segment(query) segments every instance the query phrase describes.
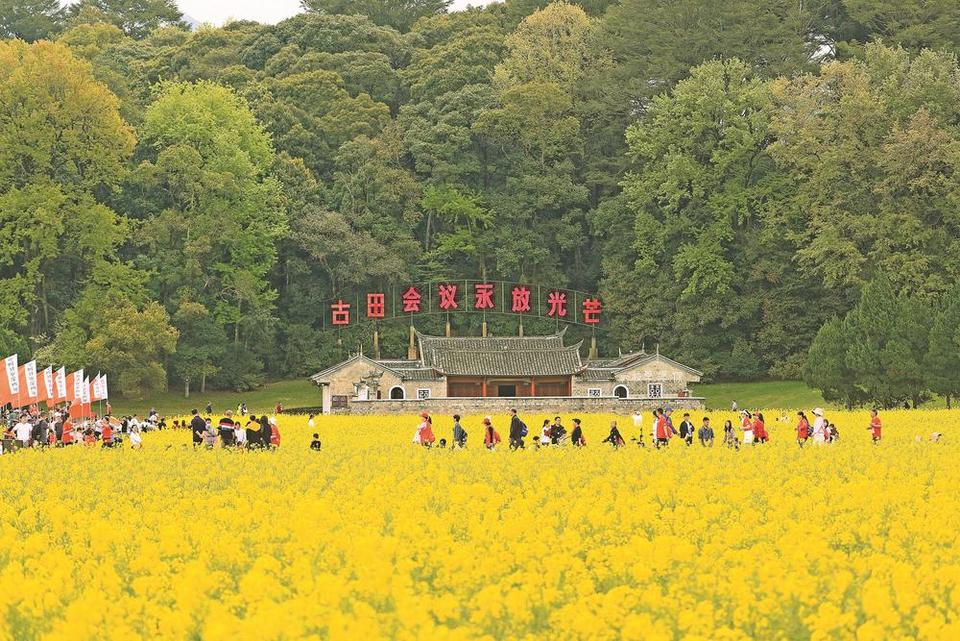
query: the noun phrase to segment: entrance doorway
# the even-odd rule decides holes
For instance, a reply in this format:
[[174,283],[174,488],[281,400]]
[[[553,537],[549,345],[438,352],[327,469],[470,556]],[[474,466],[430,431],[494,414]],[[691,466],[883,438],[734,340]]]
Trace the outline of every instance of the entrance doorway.
[[515,397],[517,392],[516,385],[512,384],[497,384],[497,396],[502,397]]

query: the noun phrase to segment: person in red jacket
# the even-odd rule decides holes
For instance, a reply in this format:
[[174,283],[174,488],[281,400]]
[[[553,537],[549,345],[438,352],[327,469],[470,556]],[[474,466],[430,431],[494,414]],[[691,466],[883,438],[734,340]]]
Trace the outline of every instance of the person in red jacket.
[[756,412],[753,416],[752,424],[755,441],[757,443],[765,443],[770,439],[765,428],[764,418],[761,412]]
[[663,410],[659,408],[655,411],[655,445],[658,449],[662,446],[667,446],[672,435],[667,418]]
[[278,448],[280,444],[281,438],[279,429],[275,421],[271,419],[270,422],[270,428],[271,432],[270,437],[270,444],[272,448]]
[[881,429],[882,427],[881,420],[878,415],[878,412],[875,408],[870,410],[870,414],[871,418],[869,430],[872,432],[872,440],[874,444],[878,444],[881,439]]
[[101,436],[102,447],[109,448],[114,447],[114,440],[113,429],[109,422],[105,420],[102,427]]
[[495,446],[501,442],[501,438],[499,434],[492,425],[490,417],[486,417],[483,419],[484,431],[484,443],[487,449],[493,450]]
[[799,421],[796,428],[798,445],[802,448],[810,436],[810,425],[808,420],[803,411],[798,412]]

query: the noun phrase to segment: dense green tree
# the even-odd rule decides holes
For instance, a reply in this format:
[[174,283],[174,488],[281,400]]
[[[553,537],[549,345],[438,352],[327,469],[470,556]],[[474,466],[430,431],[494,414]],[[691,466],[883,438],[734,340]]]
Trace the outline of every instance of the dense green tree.
[[871,402],[886,408],[897,406],[911,399],[916,407],[923,398],[927,388],[923,361],[928,351],[929,322],[927,313],[916,298],[896,293],[887,277],[880,274],[864,287],[859,301],[846,318],[848,346],[846,356],[846,366],[853,371],[854,380]]
[[819,390],[826,401],[841,403],[849,409],[860,405],[866,400],[863,390],[858,387],[856,381],[856,372],[846,364],[850,338],[848,326],[843,319],[833,318],[822,326],[811,343],[803,370],[803,379],[810,388]]
[[191,383],[199,382],[199,393],[205,393],[207,379],[218,373],[222,366],[222,358],[228,344],[225,338],[223,328],[216,321],[208,309],[202,304],[185,301],[179,305],[173,318],[173,323],[179,334],[176,351],[172,358],[173,372],[184,384],[184,397],[190,397]]
[[309,11],[328,14],[357,14],[367,16],[376,24],[390,26],[402,31],[407,31],[420,18],[445,12],[453,0],[301,0],[302,7]]
[[960,396],[960,288],[955,287],[948,294],[933,318],[929,332],[929,346],[924,361],[926,380],[930,390],[946,397],[947,408],[951,408],[951,400]]
[[146,189],[155,195],[139,231],[140,263],[154,274],[153,286],[160,301],[175,308],[183,299],[206,304],[219,324],[230,328],[234,342],[248,341],[265,314],[269,314],[276,294],[266,279],[276,257],[276,242],[286,231],[286,218],[280,202],[278,183],[268,174],[275,157],[269,138],[242,99],[223,87],[203,82],[195,84],[167,84],[146,113],[141,152],[144,156],[131,189]]
[[48,39],[62,28],[65,12],[59,0],[0,0],[0,38],[17,38],[30,42],[41,39]]
[[86,10],[119,27],[129,36],[136,38],[143,38],[151,31],[161,26],[181,24],[182,14],[178,8],[175,0],[81,0],[72,6],[71,11],[76,14]]
[[69,308],[97,263],[114,259],[117,246],[126,239],[126,224],[101,199],[121,180],[134,140],[131,132],[118,113],[117,98],[93,78],[89,64],[74,57],[65,46],[46,42],[0,41],[0,102],[5,108],[0,123],[0,242],[3,248],[0,264],[4,309],[0,319],[0,333],[23,332],[29,336],[40,336],[52,331],[59,314]]
[[960,5],[950,0],[835,0],[836,6],[832,13],[832,37],[838,42],[841,53],[854,53],[858,45],[879,40],[918,52],[924,48],[952,50],[960,50]]

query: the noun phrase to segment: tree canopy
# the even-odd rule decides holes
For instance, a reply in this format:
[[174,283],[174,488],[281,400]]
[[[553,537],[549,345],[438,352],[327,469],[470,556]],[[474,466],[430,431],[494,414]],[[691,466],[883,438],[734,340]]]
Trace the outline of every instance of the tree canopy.
[[[601,293],[605,320],[597,335],[602,353],[653,346],[715,378],[803,377],[840,402],[913,403],[933,392],[956,397],[956,285],[960,275],[960,15],[952,2],[696,0],[514,0],[451,13],[448,0],[304,0],[302,13],[273,25],[241,21],[189,30],[173,0],[81,0],[65,8],[53,0],[0,3],[0,347],[71,364],[95,363],[133,394],[161,386],[246,388],[270,377],[300,376],[344,357],[346,346],[370,337],[326,329],[327,301],[369,288],[381,290],[429,279],[504,279]],[[383,328],[385,353],[403,355],[404,328]],[[143,371],[131,373],[129,356],[142,351]],[[515,320],[504,320],[497,331],[516,331]]]

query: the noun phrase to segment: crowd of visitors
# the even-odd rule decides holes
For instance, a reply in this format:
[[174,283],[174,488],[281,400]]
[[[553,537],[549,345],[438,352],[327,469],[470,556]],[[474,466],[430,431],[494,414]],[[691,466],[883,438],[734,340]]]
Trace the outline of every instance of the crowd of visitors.
[[[643,431],[644,417],[639,411],[632,416],[637,435],[629,440],[640,447],[647,447],[646,436],[655,449],[667,448],[675,438],[689,447],[697,442],[704,447],[713,447],[717,439],[709,416],[703,416],[699,428],[695,425],[689,412],[684,413],[679,426],[674,426],[673,411],[669,408],[658,408],[653,411],[649,433]],[[757,411],[739,410],[740,423],[738,431],[731,420],[725,420],[720,443],[728,448],[737,450],[746,445],[762,445],[769,442],[770,438],[763,412]],[[572,430],[568,432],[559,415],[552,420],[544,419],[539,435],[532,437],[532,445],[537,449],[569,443],[577,448],[587,446],[580,418],[571,418]],[[815,445],[838,442],[840,435],[835,424],[826,419],[822,408],[818,407],[812,410],[814,420],[812,426],[804,411],[797,412],[796,444],[803,448],[811,439]],[[447,447],[447,439],[438,439],[434,433],[432,417],[425,411],[420,414],[421,421],[414,434],[413,442],[424,447]],[[515,408],[509,411],[508,445],[511,450],[524,449],[529,432],[527,425],[519,416]],[[495,449],[502,441],[489,416],[482,419],[483,444],[486,449]],[[453,415],[451,448],[465,448],[467,443],[467,432],[463,426],[459,415]],[[626,446],[627,442],[620,430],[617,419],[609,424],[609,434],[600,442],[618,448]],[[881,419],[876,409],[871,409],[869,429],[874,444],[879,444],[882,437]],[[776,420],[789,423],[789,418],[784,414]]]

